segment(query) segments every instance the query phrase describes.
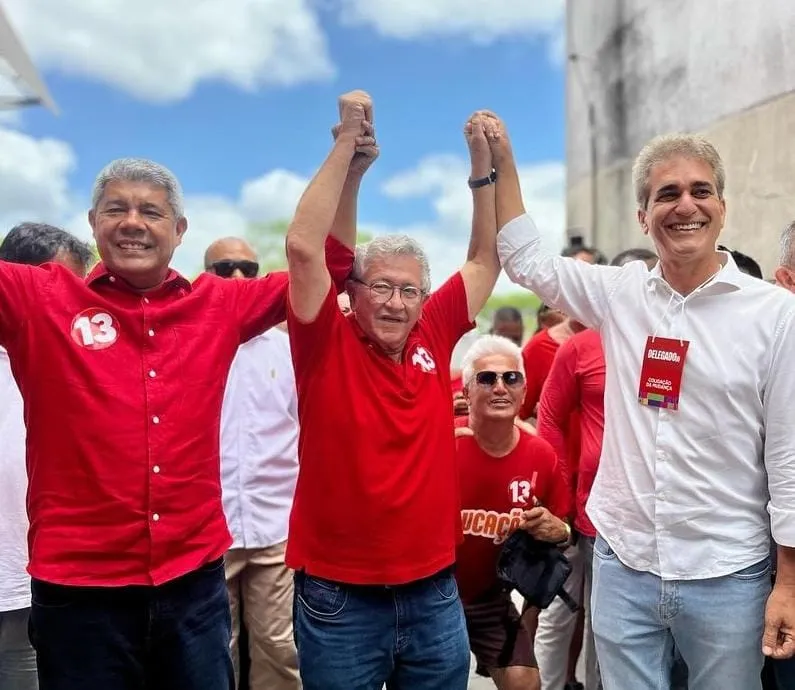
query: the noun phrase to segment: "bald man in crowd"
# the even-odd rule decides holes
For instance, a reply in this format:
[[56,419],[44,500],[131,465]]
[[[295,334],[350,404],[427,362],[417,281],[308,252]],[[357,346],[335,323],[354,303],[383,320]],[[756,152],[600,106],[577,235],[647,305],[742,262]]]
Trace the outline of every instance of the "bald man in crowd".
[[[285,551],[288,522],[298,470],[297,455],[298,424],[296,391],[288,337],[282,329],[273,328],[241,345],[233,362],[225,389],[221,422],[221,462],[223,503],[233,543],[224,560],[232,620],[231,650],[237,687],[247,687],[251,690],[296,690],[300,687],[292,621],[292,578],[285,564]],[[258,256],[249,243],[240,238],[229,237],[212,242],[205,253],[205,270],[226,279],[251,280],[259,274]],[[248,686],[241,677],[240,650],[241,626],[247,631],[249,667]]]

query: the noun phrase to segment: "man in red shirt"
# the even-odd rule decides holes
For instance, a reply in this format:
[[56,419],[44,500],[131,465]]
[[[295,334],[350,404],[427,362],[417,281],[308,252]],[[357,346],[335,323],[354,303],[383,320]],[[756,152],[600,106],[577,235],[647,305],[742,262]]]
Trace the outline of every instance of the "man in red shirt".
[[466,394],[470,404],[470,426],[473,435],[459,436],[456,441],[464,541],[458,546],[456,575],[465,612],[471,648],[476,657],[479,670],[490,675],[500,690],[538,690],[540,682],[533,653],[532,636],[506,590],[496,577],[496,565],[502,544],[513,529],[524,528],[537,539],[563,544],[568,542],[570,531],[566,519],[570,511],[570,492],[551,445],[539,438],[519,430],[513,422],[524,392],[524,378],[521,351],[513,342],[499,336],[487,335],[475,342],[464,357],[463,370]]
[[[24,401],[27,443],[30,574],[32,578],[31,639],[37,653],[40,690],[175,688],[182,690],[226,690],[234,684],[229,653],[230,621],[222,557],[231,542],[222,507],[219,466],[219,419],[226,375],[239,345],[284,319],[287,287],[286,272],[250,281],[230,281],[204,273],[193,285],[168,266],[187,229],[179,183],[167,169],[149,161],[122,159],[109,164],[96,179],[89,218],[101,260],[84,282],[59,265],[24,266],[0,262],[0,345],[5,346]],[[329,242],[329,263],[338,282],[348,275],[352,259],[353,225],[337,225]]]
[[287,549],[287,564],[296,570],[294,627],[304,690],[345,690],[388,686],[396,690],[466,690],[470,657],[464,618],[452,569],[460,527],[449,361],[454,347],[485,303],[498,277],[492,165],[484,129],[492,120],[477,112],[464,128],[471,154],[474,213],[469,255],[461,270],[432,295],[426,255],[415,241],[405,236],[384,236],[357,248],[353,274],[348,286],[353,312],[346,317],[338,310],[323,254],[323,243],[344,185],[344,172],[354,151],[353,140],[372,118],[372,101],[364,94],[343,104],[337,148],[301,198],[286,239],[290,280],[288,319],[299,401],[299,471]]

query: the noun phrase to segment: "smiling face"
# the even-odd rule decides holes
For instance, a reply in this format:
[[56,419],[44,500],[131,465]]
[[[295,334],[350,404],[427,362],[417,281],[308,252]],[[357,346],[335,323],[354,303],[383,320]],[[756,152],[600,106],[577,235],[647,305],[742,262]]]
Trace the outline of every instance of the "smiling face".
[[90,211],[89,218],[100,257],[109,271],[122,278],[136,289],[144,290],[156,287],[165,279],[174,250],[181,242],[187,227],[187,219],[176,217],[169,203],[167,189],[144,182],[112,181],[107,184],[95,208]]
[[[504,376],[508,372],[515,372],[519,370],[519,361],[514,357],[504,354],[494,354],[481,357],[473,362],[473,378],[466,383],[465,394],[469,402],[470,414],[480,421],[486,421],[513,420],[516,416],[525,395],[526,387],[523,375],[519,384],[518,380],[515,385],[507,385]],[[478,383],[478,373],[491,372],[499,374],[493,384],[486,382]]]
[[725,221],[725,201],[719,198],[714,173],[708,162],[697,158],[674,156],[654,165],[651,169],[648,180],[649,197],[646,208],[638,211],[638,219],[645,233],[651,236],[664,269],[667,264],[685,264],[714,263],[716,242]]
[[370,340],[379,345],[384,352],[394,355],[401,353],[410,332],[419,319],[425,299],[425,294],[414,303],[406,304],[399,290],[395,289],[383,303],[369,286],[380,283],[400,288],[409,287],[420,290],[422,276],[422,269],[419,261],[415,256],[401,254],[388,257],[375,257],[367,264],[360,282],[351,280],[350,286],[351,308],[359,325]]

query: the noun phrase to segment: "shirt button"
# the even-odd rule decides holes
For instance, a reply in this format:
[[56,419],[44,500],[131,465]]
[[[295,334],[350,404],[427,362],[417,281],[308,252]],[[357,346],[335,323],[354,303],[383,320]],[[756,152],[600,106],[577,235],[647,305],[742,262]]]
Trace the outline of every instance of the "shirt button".
[[152,418],[152,422],[155,424],[159,424],[160,420],[161,419],[157,416],[153,416]]
[[154,330],[150,329],[148,332],[149,337],[154,337],[155,333]]
[[152,517],[153,521],[157,522],[158,520],[159,522],[160,517],[158,513],[154,513]]
[[150,302],[148,298],[144,297],[143,300],[143,301],[145,304],[149,304],[149,302]]
[[115,276],[112,276],[112,274],[109,278],[109,282],[114,283],[116,280]]
[[150,370],[148,373],[148,374],[150,378],[154,378],[156,377],[156,373],[154,370]]
[[153,471],[156,475],[157,474],[160,472],[160,468],[158,465],[154,465],[156,466],[153,466]]

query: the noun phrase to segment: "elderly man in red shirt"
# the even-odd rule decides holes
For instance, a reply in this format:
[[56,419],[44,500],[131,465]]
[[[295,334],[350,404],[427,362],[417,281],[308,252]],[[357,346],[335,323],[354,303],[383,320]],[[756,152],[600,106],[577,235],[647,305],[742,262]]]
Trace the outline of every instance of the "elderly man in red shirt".
[[365,93],[343,105],[338,147],[302,197],[286,238],[290,281],[288,319],[299,400],[299,474],[288,540],[287,563],[296,570],[295,630],[301,674],[305,690],[346,690],[380,688],[385,683],[395,690],[464,690],[468,684],[469,652],[464,617],[452,568],[461,527],[456,477],[449,361],[454,347],[485,303],[498,277],[493,169],[484,130],[493,120],[477,112],[465,127],[472,165],[469,186],[473,189],[474,213],[469,255],[462,269],[431,295],[427,258],[418,243],[406,236],[385,236],[358,248],[349,292],[353,312],[346,317],[338,309],[322,247],[344,183],[344,172],[354,152],[354,139],[372,117],[372,103]]
[[[225,379],[239,345],[284,319],[288,276],[281,272],[252,281],[229,281],[205,273],[193,284],[168,266],[187,229],[179,183],[167,169],[149,161],[122,159],[109,164],[96,179],[89,218],[101,260],[84,282],[59,265],[25,266],[0,262],[0,344],[6,348],[26,407],[30,573],[32,577],[31,638],[37,653],[40,690],[133,689],[226,690],[234,685],[229,650],[230,622],[222,556],[232,543],[222,508],[219,466],[219,424]],[[335,223],[327,260],[336,279],[342,281],[351,269],[354,226]],[[353,194],[339,205],[356,206]]]
[[456,575],[465,612],[471,648],[477,659],[480,672],[491,676],[499,690],[538,690],[540,683],[529,625],[520,616],[509,593],[497,578],[497,561],[504,541],[515,528],[525,529],[537,539],[563,545],[569,543],[570,531],[567,521],[571,500],[567,480],[549,443],[516,427],[514,419],[525,392],[525,384],[521,350],[514,342],[498,336],[488,335],[475,342],[464,357],[463,368],[466,394],[470,404],[470,434],[459,434],[457,440],[457,458],[462,507],[462,520],[465,537],[457,552]]

